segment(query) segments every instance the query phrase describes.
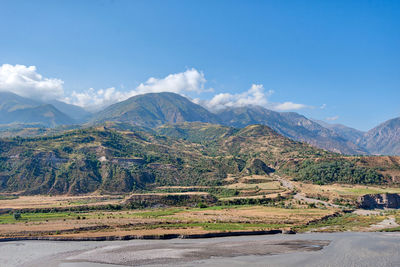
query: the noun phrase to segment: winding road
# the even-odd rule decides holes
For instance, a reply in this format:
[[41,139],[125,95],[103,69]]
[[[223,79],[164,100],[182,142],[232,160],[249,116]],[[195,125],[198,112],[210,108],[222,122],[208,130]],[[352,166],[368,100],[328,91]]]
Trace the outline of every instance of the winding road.
[[[327,206],[327,207],[342,208],[343,206],[338,205],[330,203],[329,202],[316,199],[307,197],[305,196],[301,193],[297,193],[294,195],[294,199],[305,202],[311,204],[311,203],[316,204],[321,204]],[[274,173],[274,178],[280,182],[282,186],[290,190],[295,190],[296,188],[292,182],[279,176],[275,174]]]

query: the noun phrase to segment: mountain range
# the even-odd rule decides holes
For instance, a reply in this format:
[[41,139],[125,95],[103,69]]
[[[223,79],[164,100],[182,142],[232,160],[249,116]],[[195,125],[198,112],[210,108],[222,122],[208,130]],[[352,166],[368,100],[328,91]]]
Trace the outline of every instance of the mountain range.
[[[79,107],[58,101],[45,102],[26,98],[7,92],[0,92],[0,132],[17,126],[23,128],[31,127],[39,125],[43,127],[56,127],[62,125],[70,125],[79,124],[83,127],[87,127],[112,122],[115,127],[139,127],[148,131],[169,131],[180,132],[188,138],[196,133],[187,129],[188,125],[184,126],[186,122],[198,122],[222,125],[237,128],[243,128],[249,125],[258,124],[267,125],[278,133],[297,141],[303,141],[320,148],[339,153],[352,155],[375,154],[400,155],[400,118],[390,120],[365,133],[340,124],[330,124],[320,121],[313,120],[294,112],[278,112],[269,110],[259,106],[248,106],[222,109],[214,113],[182,96],[174,93],[151,93],[132,97],[124,101],[112,105],[96,113],[92,114]],[[13,130],[13,135],[18,135],[18,131]],[[163,128],[164,124],[169,126]]]
[[9,92],[0,92],[0,125],[9,124],[13,125],[17,124],[36,125],[40,125],[46,127],[54,127],[60,125],[69,125],[83,122],[89,117],[90,113],[79,107],[55,100],[48,102],[26,98]]

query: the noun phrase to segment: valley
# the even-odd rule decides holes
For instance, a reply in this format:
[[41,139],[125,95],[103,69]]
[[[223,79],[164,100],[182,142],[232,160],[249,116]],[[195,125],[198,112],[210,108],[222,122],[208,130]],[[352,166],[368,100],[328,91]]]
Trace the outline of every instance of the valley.
[[[370,212],[366,209],[380,206],[397,208],[396,196],[400,195],[400,158],[395,156],[369,156],[359,147],[353,146],[352,150],[337,150],[343,143],[338,130],[328,129],[299,115],[278,113],[257,108],[230,110],[214,114],[182,97],[171,93],[141,95],[113,105],[79,126],[67,125],[50,128],[14,128],[0,139],[0,240],[36,239],[61,240],[107,240],[141,238],[153,239],[178,237],[182,238],[250,234],[353,231],[397,231],[400,215],[397,210],[386,209]],[[333,133],[336,143],[331,143],[335,150],[319,144],[318,132],[326,137]],[[313,138],[297,135],[313,131]],[[348,135],[353,131],[337,126]],[[275,118],[273,125],[268,120],[271,116]],[[345,155],[337,152],[345,152],[358,155]]]

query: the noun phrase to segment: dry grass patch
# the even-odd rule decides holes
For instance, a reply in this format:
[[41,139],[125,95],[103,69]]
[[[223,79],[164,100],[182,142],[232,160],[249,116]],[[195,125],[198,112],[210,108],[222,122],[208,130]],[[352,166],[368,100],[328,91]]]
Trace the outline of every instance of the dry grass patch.
[[395,193],[400,194],[400,188],[398,187],[375,186],[353,185],[343,185],[339,184],[325,185],[319,185],[297,182],[293,182],[298,190],[303,193],[310,196],[315,196],[319,195],[331,199],[340,198],[344,198],[354,200],[358,197],[367,194]]
[[277,181],[273,181],[271,182],[259,183],[251,184],[253,183],[248,183],[240,182],[224,186],[225,188],[232,189],[255,189],[272,190],[274,191],[282,189],[279,182]]
[[85,205],[91,206],[94,205],[99,205],[116,204],[120,203],[124,198],[120,196],[95,195],[77,196],[67,196],[63,195],[59,196],[50,196],[38,195],[36,196],[20,196],[14,199],[0,199],[0,207],[3,209],[7,209],[44,208],[65,207]]
[[96,211],[81,213],[63,213],[45,214],[37,213],[31,218],[29,214],[22,214],[21,220],[13,220],[0,224],[0,237],[21,236],[44,236],[48,235],[79,236],[92,236],[132,234],[138,235],[149,234],[182,233],[186,231],[200,233],[199,231],[211,232],[226,231],[280,229],[286,229],[297,225],[301,225],[334,213],[334,210],[311,209],[289,209],[260,206],[217,206],[206,208],[181,208],[159,209],[112,211],[108,212]]

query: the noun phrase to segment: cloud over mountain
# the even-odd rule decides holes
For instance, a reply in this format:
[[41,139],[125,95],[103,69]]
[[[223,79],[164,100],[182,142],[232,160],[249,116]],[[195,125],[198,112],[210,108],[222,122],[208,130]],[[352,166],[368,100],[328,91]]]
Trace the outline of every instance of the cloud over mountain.
[[265,92],[264,86],[259,84],[253,84],[250,89],[245,92],[237,94],[225,93],[221,93],[216,95],[210,100],[205,100],[195,99],[194,101],[205,106],[206,107],[211,110],[219,110],[228,107],[240,107],[250,105],[254,105],[265,106],[269,103],[267,97],[273,93],[272,91]]
[[274,110],[281,111],[297,110],[302,109],[310,107],[309,106],[302,104],[295,103],[291,102],[286,102],[282,103],[271,103],[270,108]]
[[268,98],[274,93],[272,90],[265,91],[263,84],[252,84],[251,88],[245,92],[236,94],[226,93],[221,93],[216,95],[210,100],[202,100],[198,98],[193,100],[194,102],[200,104],[213,111],[217,111],[226,108],[238,107],[253,106],[259,106],[270,109],[280,111],[296,110],[305,108],[310,107],[306,105],[289,102],[279,103],[269,102]]
[[[60,79],[56,78],[47,78],[38,73],[36,67],[32,66],[3,64],[0,68],[0,91],[9,91],[25,97],[33,98],[43,100],[60,100],[94,111],[127,99],[133,96],[148,93],[171,92],[183,95],[190,93],[195,93],[199,94],[214,91],[205,87],[207,81],[203,72],[199,71],[194,68],[188,69],[183,72],[170,74],[162,78],[151,77],[146,81],[140,84],[136,88],[129,90],[119,90],[114,87],[103,89],[98,89],[90,88],[84,91],[73,91],[69,94],[65,94],[63,86],[64,82]],[[216,111],[227,107],[260,106],[279,111],[296,110],[310,107],[306,105],[291,102],[277,103],[271,102],[267,99],[273,94],[272,90],[265,91],[263,84],[254,84],[247,91],[240,93],[219,93],[215,95],[209,100],[197,98],[193,100],[196,103],[200,104],[209,109]]]
[[83,92],[79,92],[73,91],[71,96],[65,98],[66,102],[90,109],[98,109],[120,101],[126,100],[130,97],[141,94],[163,92],[171,92],[180,94],[184,94],[188,92],[194,92],[199,93],[207,91],[211,91],[203,88],[206,81],[203,73],[193,68],[180,73],[170,74],[162,79],[151,77],[145,82],[140,84],[139,86],[132,90],[124,92],[116,90],[113,86],[112,88],[96,90],[92,88]]
[[197,69],[192,68],[183,72],[169,75],[164,78],[160,79],[155,78],[151,77],[145,83],[141,83],[136,89],[135,91],[139,94],[149,93],[164,92],[182,93],[187,92],[195,92],[200,93],[206,91],[210,91],[204,89],[204,84],[207,83],[203,73],[196,70]]

